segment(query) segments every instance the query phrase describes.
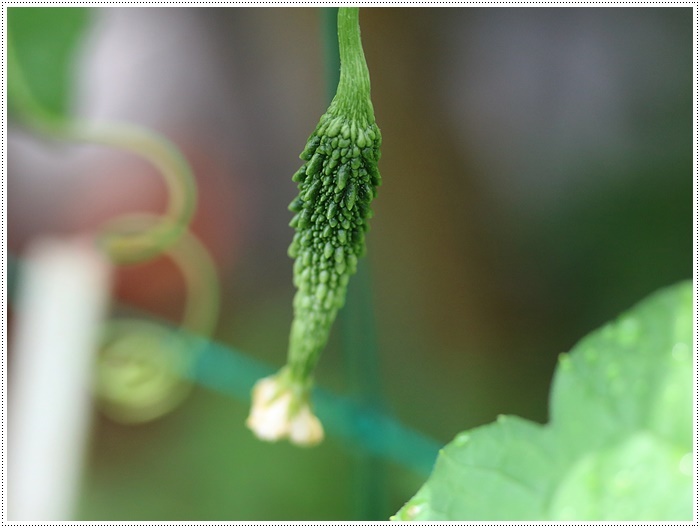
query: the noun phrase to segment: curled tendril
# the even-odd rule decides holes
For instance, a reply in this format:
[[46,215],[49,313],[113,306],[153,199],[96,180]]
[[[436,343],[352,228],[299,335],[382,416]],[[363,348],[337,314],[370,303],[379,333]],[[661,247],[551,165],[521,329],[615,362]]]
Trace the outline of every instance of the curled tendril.
[[193,175],[188,163],[174,145],[169,141],[149,131],[136,126],[123,124],[93,125],[75,122],[64,129],[65,137],[72,140],[89,142],[122,149],[143,157],[153,165],[163,177],[169,193],[167,210],[156,222],[151,219],[144,221],[146,215],[129,215],[118,218],[104,225],[97,238],[100,246],[114,262],[118,264],[144,262],[157,256],[177,242],[187,230],[195,211],[197,191]]
[[144,224],[141,218],[121,218],[107,224],[98,236],[99,245],[116,264],[146,261],[155,257],[177,241],[188,227],[194,214],[197,197],[197,188],[191,168],[179,151],[170,141],[144,128],[129,124],[117,123],[98,124],[65,116],[58,116],[49,112],[37,101],[24,75],[9,34],[7,40],[8,94],[18,118],[25,124],[41,134],[61,141],[93,143],[128,151],[145,159],[153,165],[163,177],[169,194],[167,210],[157,223]]
[[[99,405],[108,416],[117,421],[125,423],[135,423],[153,420],[173,410],[191,391],[191,382],[187,380],[188,371],[202,349],[204,341],[187,336],[209,337],[213,332],[218,319],[219,301],[219,289],[215,266],[203,244],[187,230],[165,253],[176,265],[182,274],[186,287],[187,301],[184,307],[181,328],[170,328],[158,323],[136,319],[110,321],[106,326],[103,339],[103,347],[98,357],[98,372],[95,387]],[[157,222],[159,218],[142,215],[136,223],[136,217],[130,217],[135,223],[135,227],[146,228],[144,224]]]
[[177,332],[149,321],[135,319],[111,320],[104,329],[103,346],[98,357],[94,390],[101,410],[112,419],[124,423],[138,423],[153,420],[173,410],[189,394],[191,387],[184,377],[188,364],[188,355],[186,345]]
[[[149,161],[163,177],[169,193],[167,209],[162,216],[140,213],[121,216],[106,223],[96,236],[97,245],[116,264],[132,264],[147,261],[165,253],[176,263],[184,277],[187,295],[183,318],[183,328],[202,337],[209,337],[214,330],[218,316],[219,290],[216,270],[207,250],[188,229],[195,211],[197,188],[191,168],[179,151],[169,140],[141,127],[120,123],[98,124],[51,114],[36,100],[23,74],[10,37],[7,41],[8,81],[8,90],[18,117],[25,125],[50,138],[64,141],[93,143],[128,151]],[[186,372],[202,345],[185,338],[183,332],[145,320],[117,320],[106,323],[102,350],[99,356],[95,392],[104,411],[114,419],[124,422],[141,422],[154,419],[172,410],[189,393],[190,383],[184,379]]]

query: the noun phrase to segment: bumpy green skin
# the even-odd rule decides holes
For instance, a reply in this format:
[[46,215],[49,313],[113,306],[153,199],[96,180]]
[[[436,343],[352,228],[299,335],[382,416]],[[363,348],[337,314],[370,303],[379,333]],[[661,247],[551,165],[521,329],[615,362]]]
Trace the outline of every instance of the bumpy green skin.
[[289,248],[289,255],[294,259],[294,283],[298,290],[294,299],[294,318],[291,330],[288,361],[289,374],[295,381],[307,383],[319,356],[328,339],[332,324],[345,300],[349,277],[356,272],[358,259],[366,252],[365,237],[372,212],[369,204],[376,195],[381,179],[377,165],[380,156],[381,134],[374,121],[370,103],[366,111],[348,111],[347,105],[336,99],[321,119],[300,157],[305,162],[292,178],[298,182],[299,195],[290,205],[290,210],[296,213],[290,224],[297,231]]

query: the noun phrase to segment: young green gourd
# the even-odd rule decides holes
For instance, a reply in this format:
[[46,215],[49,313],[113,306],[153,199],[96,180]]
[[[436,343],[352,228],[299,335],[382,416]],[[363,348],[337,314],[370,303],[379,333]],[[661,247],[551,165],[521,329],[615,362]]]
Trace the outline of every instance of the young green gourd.
[[259,381],[253,391],[253,404],[247,424],[260,439],[271,441],[287,438],[299,445],[314,445],[323,439],[323,428],[310,408],[309,395],[313,381],[313,371],[326,344],[338,310],[344,305],[349,278],[356,272],[358,260],[366,252],[365,235],[372,212],[370,204],[381,181],[377,164],[380,157],[381,135],[375,121],[370,95],[370,79],[360,39],[359,8],[338,8],[338,33],[341,63],[340,78],[336,95],[309,139],[300,157],[305,162],[292,178],[298,184],[299,194],[288,207],[294,214],[290,224],[296,231],[288,252],[295,259],[293,275],[297,292],[293,301],[294,315],[290,334],[287,364],[276,375]]

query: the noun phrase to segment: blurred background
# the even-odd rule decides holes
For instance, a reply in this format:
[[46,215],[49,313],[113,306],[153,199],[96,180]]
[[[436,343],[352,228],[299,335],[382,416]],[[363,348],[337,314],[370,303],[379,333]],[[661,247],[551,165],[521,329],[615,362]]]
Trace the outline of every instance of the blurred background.
[[[375,203],[367,256],[315,376],[321,387],[366,403],[443,445],[463,430],[511,413],[545,423],[549,385],[559,353],[654,290],[692,276],[692,10],[688,8],[430,8],[362,8],[360,18],[376,116],[384,138],[380,168],[384,182]],[[283,365],[292,313],[292,262],[285,253],[292,237],[287,206],[297,192],[291,176],[301,164],[298,156],[328,103],[324,32],[329,12],[320,8],[235,8],[96,8],[77,63],[76,112],[87,119],[129,121],[159,131],[178,145],[193,167],[201,195],[193,229],[214,257],[221,283],[222,312],[214,339],[270,366]],[[143,425],[123,425],[98,414],[93,422],[79,505],[79,520],[385,520],[416,492],[428,475],[405,464],[377,459],[331,433],[321,447],[306,449],[261,443],[244,426],[249,402],[198,385],[175,411]],[[8,133],[8,252],[18,258],[36,236],[87,232],[122,212],[163,210],[166,195],[156,171],[131,155],[95,147],[49,143],[13,125]],[[120,268],[116,280],[116,302],[178,324],[186,292],[177,269],[164,257],[146,264]],[[369,394],[360,380],[374,380]]]

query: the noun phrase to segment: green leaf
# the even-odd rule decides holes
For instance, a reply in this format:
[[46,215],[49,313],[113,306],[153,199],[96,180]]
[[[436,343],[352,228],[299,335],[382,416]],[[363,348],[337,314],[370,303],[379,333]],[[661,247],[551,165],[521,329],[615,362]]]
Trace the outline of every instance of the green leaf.
[[591,452],[576,462],[560,483],[550,505],[550,520],[673,520],[692,519],[692,481],[690,477],[690,454],[647,432],[638,432],[630,435],[615,445]]
[[693,504],[692,465],[692,420],[693,390],[692,359],[692,284],[688,282],[658,292],[610,324],[582,339],[569,354],[562,355],[556,372],[550,401],[551,421],[545,427],[518,418],[502,417],[495,423],[458,435],[439,455],[432,476],[392,520],[691,520]]
[[648,429],[669,441],[690,449],[692,441],[692,292],[690,284],[683,284],[671,289],[662,291],[624,315],[585,338],[575,347],[570,356],[562,356],[554,381],[550,405],[551,411],[551,422],[564,443],[575,453],[593,449],[641,429]]
[[432,476],[415,497],[398,513],[396,520],[437,520],[446,521],[460,519],[498,520],[504,517],[504,511],[508,512],[507,516],[521,520],[535,520],[543,517],[545,510],[544,497],[548,494],[553,472],[556,472],[557,464],[551,457],[554,447],[543,426],[515,417],[500,416],[497,422],[460,434],[440,453]]
[[11,41],[12,58],[8,62],[9,105],[16,111],[21,104],[26,105],[27,98],[37,104],[45,112],[55,117],[64,117],[69,110],[74,78],[73,63],[78,44],[88,25],[90,12],[88,8],[64,7],[9,7],[7,13],[8,37]]

